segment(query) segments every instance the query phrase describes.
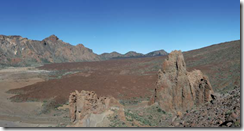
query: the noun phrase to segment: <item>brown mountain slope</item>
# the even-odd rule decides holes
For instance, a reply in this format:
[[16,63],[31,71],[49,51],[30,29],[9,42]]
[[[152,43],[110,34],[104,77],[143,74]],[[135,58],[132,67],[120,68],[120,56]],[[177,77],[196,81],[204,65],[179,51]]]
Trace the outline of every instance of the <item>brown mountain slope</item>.
[[186,52],[183,53],[185,58],[186,64],[188,68],[186,69],[189,71],[196,69],[200,70],[209,77],[210,82],[214,90],[220,91],[224,93],[228,90],[232,90],[235,85],[240,86],[241,61],[241,43],[240,39],[235,41],[226,42],[218,44],[217,44],[202,48]]
[[61,40],[56,36],[52,35],[47,38],[43,39],[42,41],[32,40],[18,36],[8,36],[0,35],[0,65],[5,66],[3,65],[12,66],[27,66],[40,64],[45,63],[53,63],[70,62],[91,61],[99,60],[99,57],[95,54],[89,49],[85,47],[81,44],[76,45],[78,46],[73,46],[68,43],[66,43]]

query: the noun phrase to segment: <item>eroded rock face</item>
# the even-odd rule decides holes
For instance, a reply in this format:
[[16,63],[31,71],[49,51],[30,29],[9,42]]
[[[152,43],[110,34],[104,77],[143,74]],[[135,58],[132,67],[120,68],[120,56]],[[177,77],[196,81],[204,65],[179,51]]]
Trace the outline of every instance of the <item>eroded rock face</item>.
[[186,66],[183,55],[180,51],[173,51],[168,55],[168,59],[167,59],[163,62],[162,69],[159,70],[158,75],[157,86],[155,89],[155,93],[151,100],[149,104],[153,103],[158,102],[161,108],[167,111],[174,112],[181,111],[185,111],[190,109],[195,105],[199,105],[203,103],[211,100],[211,95],[213,92],[211,85],[207,77],[203,75],[201,71],[199,70],[195,70],[191,72],[187,72],[186,67]]
[[190,88],[191,86],[192,93],[194,104],[198,106],[203,103],[210,101],[213,98],[210,96],[214,94],[212,93],[214,93],[210,83],[206,75],[205,77],[200,70],[195,70],[191,72],[188,72],[188,77],[190,84]]
[[54,35],[52,35],[46,38],[41,41],[36,40],[32,40],[18,36],[10,36],[0,35],[0,64],[3,65],[10,66],[8,65],[17,66],[29,66],[33,64],[53,63],[70,62],[91,61],[96,61],[100,60],[99,56],[96,54],[92,52],[92,50],[83,46],[77,45],[79,46],[73,46],[68,43],[64,42]]
[[115,98],[111,97],[98,97],[96,93],[92,91],[86,91],[82,90],[81,92],[76,91],[71,93],[69,97],[70,114],[71,122],[74,123],[70,126],[88,127],[92,126],[96,126],[104,120],[106,120],[105,118],[110,114],[114,112],[111,110],[121,110],[124,108],[123,107]]

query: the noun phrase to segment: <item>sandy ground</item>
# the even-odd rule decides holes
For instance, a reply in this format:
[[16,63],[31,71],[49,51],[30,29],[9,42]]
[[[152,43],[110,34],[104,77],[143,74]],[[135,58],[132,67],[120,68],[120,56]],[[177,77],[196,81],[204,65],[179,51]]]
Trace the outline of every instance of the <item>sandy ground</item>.
[[19,88],[39,82],[44,81],[43,79],[38,77],[41,73],[45,72],[45,71],[27,67],[22,67],[20,68],[9,68],[1,70],[0,71],[0,122],[0,126],[3,127],[44,127],[57,126],[57,121],[56,123],[55,118],[50,118],[44,115],[40,115],[39,113],[42,108],[42,102],[22,102],[18,103],[16,102],[12,102],[7,98],[9,98],[15,94],[9,94],[5,92],[11,89]]

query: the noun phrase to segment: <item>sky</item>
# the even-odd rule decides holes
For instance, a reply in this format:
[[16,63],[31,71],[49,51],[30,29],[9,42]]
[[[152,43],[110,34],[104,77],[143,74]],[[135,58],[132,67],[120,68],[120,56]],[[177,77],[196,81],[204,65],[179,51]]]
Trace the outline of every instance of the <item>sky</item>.
[[186,51],[203,47],[218,43],[240,39],[240,0],[3,0],[0,4],[0,34],[7,35],[19,35],[28,39],[41,40],[53,34],[59,37],[60,39],[73,45],[81,43],[86,47],[91,49],[98,54],[115,51],[121,53],[125,53],[129,51],[134,51],[142,53],[146,53],[157,50],[163,49],[168,52],[175,50],[179,50]]

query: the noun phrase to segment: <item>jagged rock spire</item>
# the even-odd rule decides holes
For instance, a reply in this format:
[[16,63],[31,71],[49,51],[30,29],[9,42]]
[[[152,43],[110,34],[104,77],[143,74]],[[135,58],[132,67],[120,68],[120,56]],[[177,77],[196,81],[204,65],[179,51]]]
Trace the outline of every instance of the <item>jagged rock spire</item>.
[[172,51],[168,56],[168,58],[163,62],[162,69],[159,70],[158,74],[157,87],[155,88],[155,92],[150,102],[150,104],[157,102],[160,106],[164,110],[172,112],[183,111],[191,109],[194,105],[199,105],[202,103],[209,101],[211,99],[210,95],[214,92],[209,81],[207,77],[203,75],[201,71],[199,70],[195,70],[191,72],[187,72],[184,57],[181,51]]

